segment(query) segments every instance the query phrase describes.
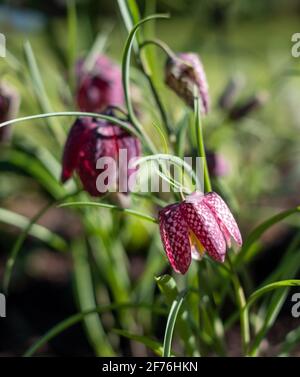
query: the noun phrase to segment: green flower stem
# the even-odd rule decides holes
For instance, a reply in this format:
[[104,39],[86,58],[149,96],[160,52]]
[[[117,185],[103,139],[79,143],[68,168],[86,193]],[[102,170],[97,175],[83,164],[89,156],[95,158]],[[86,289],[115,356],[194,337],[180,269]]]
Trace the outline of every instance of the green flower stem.
[[176,55],[166,43],[158,39],[150,39],[144,41],[139,45],[140,49],[144,48],[146,46],[151,44],[156,46],[163,50],[169,58],[176,58]]
[[[148,73],[146,69],[143,64],[141,56],[139,56],[140,63],[141,69],[148,82],[154,98],[157,106],[161,115],[161,118],[164,123],[169,136],[173,134],[173,130],[172,128],[165,109],[163,105],[162,101],[158,92],[156,89],[151,77]],[[142,42],[139,46],[140,51],[145,47],[152,44],[153,45],[160,47],[169,57],[175,57],[175,55],[169,47],[168,45],[161,41],[156,39],[146,40]]]
[[234,268],[228,253],[227,257],[231,271],[231,278],[233,283],[240,314],[240,319],[241,331],[243,350],[244,355],[247,356],[248,354],[248,349],[250,341],[250,331],[249,314],[248,307],[243,289],[238,276]]
[[201,112],[200,101],[198,96],[195,96],[194,105],[195,127],[197,142],[198,151],[198,155],[204,159],[204,192],[208,192],[212,191],[212,188],[209,174],[206,156],[204,144],[203,135],[201,116]]
[[167,114],[160,97],[158,92],[156,89],[151,77],[146,71],[141,62],[141,67],[142,71],[148,82],[153,95],[155,101],[160,113],[161,117],[162,120],[165,126],[169,136],[173,134],[173,130],[169,121]]
[[131,95],[130,86],[130,66],[131,54],[134,42],[135,36],[140,26],[146,22],[154,19],[161,18],[168,18],[168,15],[158,14],[147,17],[140,21],[133,27],[128,36],[125,46],[123,54],[122,65],[122,78],[126,104],[127,106],[129,119],[143,137],[152,153],[155,153],[156,149],[151,139],[144,130],[134,112]]
[[138,138],[143,142],[145,142],[140,132],[131,126],[126,122],[111,116],[106,115],[97,113],[90,112],[72,111],[67,111],[65,112],[52,112],[27,116],[14,119],[0,123],[0,128],[5,126],[30,120],[48,118],[53,117],[66,116],[85,117],[89,117],[102,119],[117,125],[126,130]]

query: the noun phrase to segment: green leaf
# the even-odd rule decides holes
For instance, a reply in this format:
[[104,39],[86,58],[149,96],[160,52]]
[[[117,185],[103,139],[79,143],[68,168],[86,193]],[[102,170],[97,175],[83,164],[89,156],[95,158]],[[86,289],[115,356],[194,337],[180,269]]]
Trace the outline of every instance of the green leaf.
[[68,48],[68,56],[69,70],[69,74],[71,86],[73,89],[74,85],[74,79],[75,65],[77,53],[77,42],[78,38],[77,27],[77,17],[76,4],[74,0],[68,0],[67,3],[67,16],[68,34],[67,32],[68,42],[67,46]]
[[[252,346],[253,353],[257,353],[259,350],[259,345],[275,322],[286,299],[289,291],[289,286],[288,288],[277,290],[272,294],[271,299],[267,298],[264,300],[259,310],[257,315],[262,324],[255,336]],[[300,232],[294,238],[288,249],[284,254],[279,263],[277,268],[264,280],[263,286],[279,279],[281,280],[294,277],[299,269],[300,261],[299,245],[300,237]]]
[[112,29],[111,25],[106,25],[106,27],[103,31],[99,32],[99,33],[90,51],[85,60],[83,65],[83,69],[88,72],[92,70],[95,64],[97,58],[104,50],[109,36],[112,31]]
[[[44,242],[54,249],[61,251],[66,250],[67,246],[66,242],[59,236],[52,232],[48,229],[38,224],[31,225],[31,228],[29,234],[40,240]],[[30,223],[30,220],[24,216],[3,208],[0,208],[0,221],[7,224],[17,227],[21,229],[26,229]]]
[[[19,172],[25,173],[32,177],[36,179],[46,191],[55,197],[63,195],[65,191],[64,188],[50,172],[45,168],[37,157],[26,152],[21,151],[13,149],[9,149],[5,155],[0,157],[0,164],[1,170],[5,170],[14,168]],[[51,160],[47,161],[50,162]]]
[[[33,86],[36,96],[38,102],[42,111],[46,113],[52,112],[52,108],[43,83],[42,79],[31,45],[28,40],[24,45],[25,57],[28,65]],[[54,120],[50,119],[48,125],[50,131],[55,137],[58,143],[61,144],[63,143],[65,137],[65,133],[59,124]]]
[[289,356],[290,352],[297,346],[299,345],[300,339],[300,326],[297,327],[297,328],[289,332],[286,336],[280,347],[280,350],[278,356],[282,356],[281,357],[285,356]]
[[137,335],[131,333],[125,330],[119,329],[112,329],[112,332],[116,334],[124,337],[138,342],[143,344],[147,347],[149,348],[155,353],[160,356],[162,356],[163,351],[163,347],[161,343],[150,338],[145,336]]
[[[74,264],[74,275],[76,288],[76,292],[78,297],[78,303],[81,311],[90,310],[96,306],[96,301],[94,293],[94,289],[91,269],[88,257],[88,252],[84,240],[76,240],[72,245],[72,252]],[[101,320],[97,314],[95,314],[83,319],[85,326],[87,335],[95,351],[98,356],[114,356],[115,354],[112,348],[102,325]]]
[[99,313],[99,314],[107,312],[114,310],[123,310],[135,308],[142,309],[147,309],[157,313],[158,314],[165,314],[165,311],[161,308],[149,304],[143,303],[125,303],[117,304],[113,303],[105,306],[98,306],[94,308],[87,310],[81,312],[73,315],[60,322],[54,326],[43,336],[38,340],[25,352],[24,357],[30,357],[34,355],[38,349],[42,347],[48,342],[60,334],[74,325],[82,321],[87,317]]
[[294,279],[290,279],[288,280],[284,280],[272,283],[265,286],[257,290],[251,294],[246,305],[248,308],[253,305],[254,302],[259,298],[266,293],[275,289],[286,287],[296,286],[300,286],[300,280]]
[[[4,273],[3,282],[4,292],[7,293],[12,273],[15,263],[17,257],[25,240],[28,236],[37,226],[35,224],[53,205],[61,200],[65,200],[69,197],[76,195],[76,193],[71,193],[73,194],[68,194],[61,198],[55,201],[50,202],[43,207],[37,213],[30,221],[29,219],[26,226],[25,226],[14,244],[12,249],[9,254]],[[63,246],[62,250],[64,250],[68,247],[64,240],[61,240]]]
[[[181,338],[184,344],[187,355],[192,356],[199,356],[197,349],[196,339],[189,322],[189,314],[187,309],[179,313],[177,321],[178,330]],[[174,278],[166,274],[155,278],[158,286],[168,305],[171,305],[179,294],[176,282],[175,282]]]
[[187,291],[182,291],[176,298],[173,302],[170,310],[169,314],[165,331],[163,347],[163,357],[170,357],[171,355],[171,349],[173,334],[177,317],[185,296],[186,296]]
[[248,258],[250,251],[251,253],[251,247],[256,243],[254,242],[258,241],[262,234],[275,224],[300,211],[300,206],[298,206],[294,208],[289,210],[284,211],[270,218],[261,224],[253,230],[247,238],[239,254],[238,255],[235,263],[237,264],[240,263]]
[[176,136],[176,140],[177,140],[175,148],[176,148],[176,155],[182,159],[183,159],[185,155],[185,151],[188,125],[189,123],[188,115],[187,111],[186,111],[179,122],[178,126],[178,130]]
[[[263,326],[256,336],[251,347],[249,354],[250,356],[254,356],[258,351],[259,346],[265,334],[269,328],[273,323],[278,314],[281,307],[285,299],[285,293],[276,299],[272,301],[269,309],[267,321]],[[250,308],[256,300],[260,298],[264,294],[276,289],[294,286],[300,286],[300,280],[294,279],[290,279],[288,280],[284,280],[268,284],[252,293],[249,298],[247,303],[246,308]]]
[[104,203],[90,202],[73,202],[71,203],[64,203],[59,205],[59,207],[83,206],[91,206],[105,208],[125,213],[125,214],[132,215],[141,219],[155,223],[157,223],[157,219],[148,215],[142,213],[134,210],[122,208],[117,206]]

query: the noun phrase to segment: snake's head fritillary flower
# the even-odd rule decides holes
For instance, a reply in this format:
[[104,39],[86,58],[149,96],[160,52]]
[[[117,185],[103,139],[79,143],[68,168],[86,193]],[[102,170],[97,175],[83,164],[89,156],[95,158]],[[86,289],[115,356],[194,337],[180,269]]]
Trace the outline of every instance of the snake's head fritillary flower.
[[[97,169],[97,161],[101,158],[114,160],[117,171],[112,172],[114,178],[119,176],[119,154],[121,150],[126,151],[127,163],[132,159],[140,156],[141,152],[141,146],[139,140],[120,127],[100,119],[84,118],[78,118],[72,127],[68,136],[65,146],[63,158],[63,165],[61,178],[63,182],[70,178],[73,172],[77,172],[85,190],[93,196],[100,196],[106,193],[104,190],[100,190],[97,186],[97,177],[107,169],[106,164]],[[128,168],[120,174],[121,180],[126,174],[126,183],[129,179],[136,170],[136,168]],[[120,183],[117,177],[114,182],[119,185]],[[107,191],[115,187],[106,187]],[[128,186],[126,186],[125,193],[128,191]]]
[[[18,93],[15,89],[8,85],[4,83],[0,85],[0,123],[7,121],[14,118],[17,115],[19,107],[19,102],[20,102]],[[9,140],[11,133],[11,126],[6,126],[1,128],[0,129],[0,142],[6,142]]]
[[76,99],[78,107],[81,111],[96,112],[100,112],[104,110],[109,106],[122,106],[124,103],[124,94],[122,84],[122,77],[120,67],[105,55],[104,55],[99,55],[96,60],[92,68],[86,68],[84,61],[80,60],[77,65],[76,73],[77,75],[77,86]]
[[184,219],[181,212],[181,204],[172,204],[159,211],[159,221],[161,237],[165,251],[171,265],[176,272],[184,274],[188,269],[191,262],[191,247],[189,237],[189,230],[187,224]]
[[160,211],[159,216],[160,232],[164,248],[171,265],[175,271],[183,274],[188,270],[192,257],[198,259],[206,251],[210,257],[219,262],[224,262],[227,248],[231,246],[231,238],[233,238],[240,247],[242,244],[242,238],[237,224],[232,214],[223,199],[216,193],[212,192],[205,194],[199,192],[195,192],[187,197],[183,202],[170,205]]
[[187,103],[187,105],[193,108],[194,104],[194,87],[196,86],[199,92],[199,96],[201,100],[203,114],[207,114],[209,107],[209,102],[208,85],[204,69],[201,61],[198,55],[194,53],[179,53],[174,57],[170,57],[167,61],[165,71],[165,80],[167,85],[181,98]]

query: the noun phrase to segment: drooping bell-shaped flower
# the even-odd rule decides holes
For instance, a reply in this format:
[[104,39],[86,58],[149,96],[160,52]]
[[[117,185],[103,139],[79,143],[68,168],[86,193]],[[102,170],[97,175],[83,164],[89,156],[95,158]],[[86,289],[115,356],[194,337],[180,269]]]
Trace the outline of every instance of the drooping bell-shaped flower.
[[175,271],[183,274],[188,270],[192,257],[196,259],[206,251],[210,257],[219,262],[224,262],[227,248],[231,243],[232,237],[240,247],[242,244],[242,238],[237,224],[232,214],[226,204],[220,196],[213,192],[205,194],[199,192],[195,192],[187,197],[183,202],[170,205],[161,210],[159,214],[159,220],[161,236],[164,248],[171,265]]
[[[19,96],[16,90],[7,84],[2,83],[0,86],[0,123],[13,119],[17,115],[19,107]],[[11,133],[11,126],[0,127],[0,142],[5,142],[9,140]]]
[[191,107],[193,108],[194,104],[194,87],[198,88],[202,106],[202,113],[207,115],[209,108],[209,102],[208,85],[204,69],[201,61],[198,55],[194,53],[179,53],[174,57],[170,57],[167,61],[165,69],[165,80],[167,85],[181,98]]
[[[136,170],[136,168],[128,168],[128,164],[130,160],[140,156],[141,150],[140,142],[137,138],[118,126],[112,124],[100,119],[84,118],[78,118],[71,129],[66,142],[63,157],[63,165],[61,178],[63,183],[70,178],[74,171],[77,172],[85,190],[93,196],[101,196],[111,189],[117,191],[122,183],[122,192],[126,193],[129,190],[128,181],[130,177]],[[97,184],[97,179],[103,172],[107,172],[105,179],[102,179],[102,185]],[[121,162],[124,167],[120,173],[120,159],[124,159],[120,156],[120,152],[128,160]],[[114,162],[110,167],[110,160]],[[104,161],[98,165],[100,160]]]
[[122,84],[122,77],[120,67],[105,55],[104,55],[99,55],[96,59],[93,67],[86,67],[85,61],[80,60],[77,65],[76,73],[77,77],[77,84],[76,101],[78,106],[81,111],[96,112],[100,112],[104,110],[109,106],[122,106],[124,103],[124,94]]

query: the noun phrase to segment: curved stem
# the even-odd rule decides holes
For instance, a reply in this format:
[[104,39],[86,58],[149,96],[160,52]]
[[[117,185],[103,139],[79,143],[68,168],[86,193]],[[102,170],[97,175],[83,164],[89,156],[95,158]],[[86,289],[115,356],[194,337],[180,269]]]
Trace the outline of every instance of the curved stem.
[[157,219],[153,217],[143,213],[133,210],[112,205],[106,203],[90,202],[72,202],[68,203],[63,203],[57,206],[59,207],[86,206],[91,206],[105,208],[131,215],[136,217],[153,223],[158,223]]
[[39,119],[58,116],[69,116],[88,117],[97,118],[105,120],[112,123],[116,124],[122,128],[123,128],[137,137],[144,143],[141,133],[129,124],[128,123],[111,116],[106,115],[97,113],[90,112],[70,111],[65,112],[54,112],[39,114],[28,116],[18,118],[7,121],[0,123],[0,128],[8,125],[22,122],[30,120]]
[[[169,121],[167,114],[160,97],[158,92],[156,89],[151,77],[147,72],[144,66],[143,67],[142,59],[140,59],[140,64],[142,71],[146,78],[148,82],[152,92],[154,98],[158,108],[161,115],[162,120],[164,123],[166,127],[168,134],[171,135],[173,134],[173,130]],[[152,39],[150,40],[146,40],[142,42],[139,46],[140,51],[145,47],[152,44],[160,48],[166,53],[168,57],[175,58],[176,56],[175,54],[166,43],[158,39]]]
[[149,39],[142,42],[139,47],[141,49],[146,46],[151,44],[156,46],[163,50],[169,58],[174,58],[178,57],[176,55],[166,43],[158,39]]
[[125,46],[123,54],[122,65],[122,77],[125,99],[128,111],[129,118],[130,120],[144,138],[148,146],[152,153],[156,151],[155,145],[153,143],[150,137],[144,132],[143,128],[135,114],[132,103],[131,99],[130,86],[130,73],[129,75],[130,67],[131,53],[135,36],[140,26],[145,23],[153,19],[162,18],[168,18],[168,15],[159,14],[153,15],[145,18],[139,22],[133,27],[128,36]]

